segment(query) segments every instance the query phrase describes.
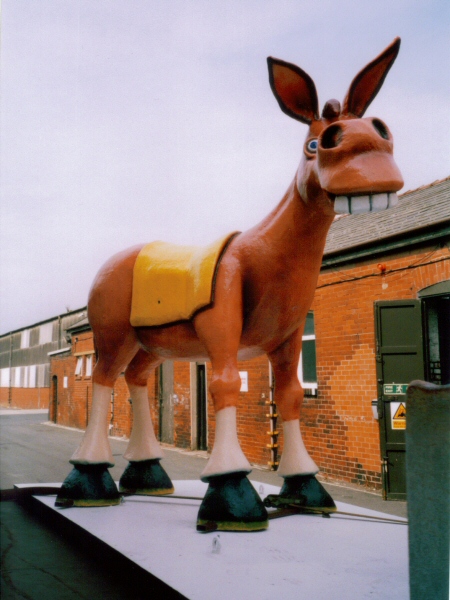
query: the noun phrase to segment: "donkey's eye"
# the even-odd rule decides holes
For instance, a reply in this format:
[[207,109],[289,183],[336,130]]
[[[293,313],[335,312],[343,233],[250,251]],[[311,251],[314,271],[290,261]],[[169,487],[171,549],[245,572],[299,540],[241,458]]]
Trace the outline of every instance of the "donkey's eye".
[[317,152],[318,146],[318,140],[316,139],[312,139],[308,141],[306,145],[306,151],[313,154]]

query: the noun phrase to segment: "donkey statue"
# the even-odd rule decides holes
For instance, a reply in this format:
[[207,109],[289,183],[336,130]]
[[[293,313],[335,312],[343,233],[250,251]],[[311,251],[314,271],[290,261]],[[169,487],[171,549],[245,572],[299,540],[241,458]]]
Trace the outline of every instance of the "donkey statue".
[[[228,236],[206,251],[158,242],[125,250],[112,258],[100,269],[89,294],[88,315],[93,332],[98,359],[93,374],[93,403],[89,424],[80,445],[69,461],[75,466],[63,483],[56,501],[57,506],[111,505],[120,502],[120,494],[107,469],[114,464],[106,431],[113,385],[123,370],[133,404],[133,428],[124,457],[130,462],[120,480],[120,492],[152,495],[173,493],[173,484],[160,463],[163,455],[152,426],[147,389],[148,375],[166,360],[210,361],[212,369],[209,388],[214,404],[216,429],[212,452],[200,479],[209,484],[198,513],[197,530],[260,530],[268,527],[268,512],[247,477],[251,467],[241,449],[237,436],[236,411],[241,382],[237,362],[267,354],[275,377],[275,401],[283,422],[284,446],[277,473],[284,479],[280,497],[300,501],[308,508],[334,510],[334,502],[315,476],[319,469],[301,441],[300,420],[303,393],[297,374],[305,320],[314,296],[327,234],[336,213],[356,213],[386,209],[395,204],[403,181],[393,158],[393,137],[387,126],[378,118],[361,118],[380,88],[399,51],[400,42],[398,38],[356,75],[341,106],[335,98],[326,102],[320,115],[316,88],[310,76],[293,64],[268,57],[270,86],[283,112],[308,126],[300,165],[284,197],[269,215],[250,230]],[[192,294],[193,281],[207,286],[203,300],[171,313],[171,304]],[[157,279],[148,279],[139,292],[136,280],[154,270]],[[207,258],[200,263],[192,258],[204,254]],[[188,278],[178,285],[178,275]],[[205,285],[203,277],[207,271],[209,279]]]

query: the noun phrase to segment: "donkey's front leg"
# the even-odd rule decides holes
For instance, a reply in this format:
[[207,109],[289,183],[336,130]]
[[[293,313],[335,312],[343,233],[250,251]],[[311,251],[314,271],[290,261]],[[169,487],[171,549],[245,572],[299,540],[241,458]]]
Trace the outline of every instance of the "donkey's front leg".
[[285,479],[280,494],[281,501],[287,504],[291,502],[309,508],[322,509],[329,512],[336,509],[333,499],[315,477],[319,470],[316,464],[309,454],[303,442],[300,426],[300,413],[304,394],[298,379],[297,370],[301,349],[302,331],[298,330],[295,334],[280,347],[269,355],[274,372],[275,382],[275,402],[283,420],[284,447],[278,470],[278,474]]
[[197,530],[203,532],[218,530],[231,531],[256,531],[268,528],[267,512],[259,496],[247,477],[252,468],[242,451],[237,437],[236,406],[230,404],[239,393],[240,379],[236,364],[219,370],[213,364],[213,375],[210,390],[216,411],[216,431],[214,444],[210,459],[200,478],[209,484],[198,514]]
[[216,530],[237,531],[252,531],[266,529],[268,525],[267,512],[259,496],[247,477],[251,467],[240,446],[237,434],[236,411],[241,382],[237,365],[237,354],[239,346],[242,324],[242,294],[238,272],[233,270],[222,264],[219,273],[217,283],[218,292],[214,308],[199,314],[195,320],[197,334],[206,347],[212,366],[212,375],[209,390],[213,398],[216,421],[215,439],[210,459],[200,478],[209,484],[198,514],[197,530],[203,532]]

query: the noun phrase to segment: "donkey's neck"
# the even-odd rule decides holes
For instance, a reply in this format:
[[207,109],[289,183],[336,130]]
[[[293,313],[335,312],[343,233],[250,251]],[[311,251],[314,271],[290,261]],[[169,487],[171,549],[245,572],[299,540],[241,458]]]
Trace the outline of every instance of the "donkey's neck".
[[273,211],[258,224],[244,234],[250,244],[255,244],[275,255],[282,255],[287,263],[298,261],[299,257],[310,260],[314,257],[314,262],[321,259],[327,233],[333,218],[315,205],[314,199],[305,202],[299,194],[296,183],[295,178],[283,198]]
[[244,325],[242,338],[244,345],[257,347],[266,352],[271,351],[285,341],[304,321],[313,299],[322,258],[327,232],[333,217],[326,212],[324,198],[310,199],[306,203],[300,195],[294,182],[277,207],[262,221],[252,229],[237,237],[235,247],[241,261],[245,306]]

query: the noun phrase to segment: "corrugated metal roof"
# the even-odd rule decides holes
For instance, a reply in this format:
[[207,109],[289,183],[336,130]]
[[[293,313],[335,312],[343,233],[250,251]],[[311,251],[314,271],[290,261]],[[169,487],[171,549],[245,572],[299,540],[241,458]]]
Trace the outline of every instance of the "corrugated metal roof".
[[382,241],[392,237],[407,234],[422,229],[447,222],[450,224],[450,177],[423,187],[405,193],[400,196],[398,204],[393,208],[377,213],[369,213],[358,215],[348,215],[333,222],[328,235],[324,255],[328,255],[341,252],[352,248]]
[[90,327],[89,326],[89,322],[87,317],[85,317],[75,322],[69,327],[65,330],[68,332],[72,332],[70,331],[75,330],[86,328]]

